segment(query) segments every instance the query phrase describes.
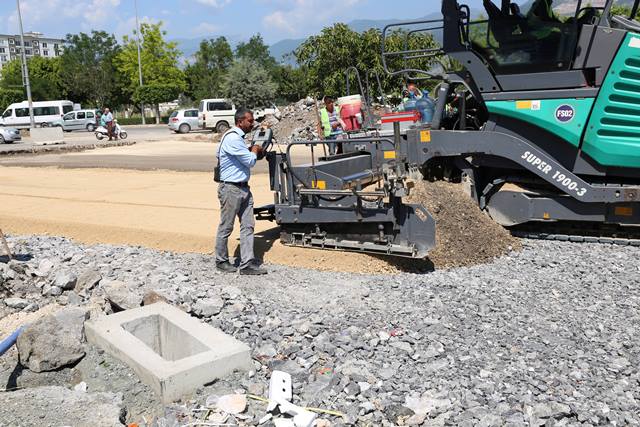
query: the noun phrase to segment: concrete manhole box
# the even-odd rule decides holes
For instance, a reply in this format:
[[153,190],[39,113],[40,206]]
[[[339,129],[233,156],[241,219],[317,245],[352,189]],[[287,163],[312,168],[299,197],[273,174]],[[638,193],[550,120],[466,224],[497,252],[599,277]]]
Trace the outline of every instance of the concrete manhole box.
[[88,341],[129,365],[138,375],[143,382],[151,386],[161,397],[164,403],[171,402],[207,383],[223,377],[236,370],[249,370],[252,366],[249,347],[217,329],[203,323],[177,308],[162,302],[117,313],[85,323],[85,331]]

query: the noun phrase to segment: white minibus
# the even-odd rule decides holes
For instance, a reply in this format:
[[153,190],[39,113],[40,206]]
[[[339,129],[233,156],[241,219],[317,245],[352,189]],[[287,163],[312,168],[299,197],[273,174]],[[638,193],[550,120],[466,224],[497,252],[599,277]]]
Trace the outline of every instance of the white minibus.
[[[65,100],[56,100],[50,101],[33,102],[33,106],[34,118],[36,125],[43,126],[48,126],[54,121],[59,121],[63,115],[74,110],[74,105],[71,101]],[[28,101],[22,101],[24,102],[11,104],[4,112],[0,121],[0,125],[18,128],[30,128],[30,122]]]

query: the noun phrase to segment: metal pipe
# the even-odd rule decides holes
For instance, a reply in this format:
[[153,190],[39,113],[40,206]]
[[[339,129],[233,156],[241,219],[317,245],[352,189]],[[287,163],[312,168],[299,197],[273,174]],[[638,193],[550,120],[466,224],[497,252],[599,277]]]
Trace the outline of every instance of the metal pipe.
[[30,129],[35,128],[35,122],[33,110],[33,105],[29,75],[25,47],[23,27],[20,4],[20,0],[16,0],[20,33],[21,45],[22,73],[23,75],[24,85],[26,89],[28,105],[30,120]]
[[[144,86],[143,85],[143,80],[141,62],[140,34],[140,30],[138,16],[137,0],[134,0],[134,4],[136,21],[136,31],[137,53],[138,59],[139,79],[140,87]],[[144,108],[144,104],[145,103],[141,102],[141,106],[142,124],[144,125],[146,124]]]
[[439,87],[437,95],[437,101],[433,119],[431,125],[432,129],[436,130],[440,129],[442,119],[446,105],[449,89],[449,83],[443,82]]

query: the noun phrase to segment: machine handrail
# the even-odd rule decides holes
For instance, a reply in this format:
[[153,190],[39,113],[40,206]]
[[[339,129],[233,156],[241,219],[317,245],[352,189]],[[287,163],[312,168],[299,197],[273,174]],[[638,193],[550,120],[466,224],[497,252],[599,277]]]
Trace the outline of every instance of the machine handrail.
[[[383,29],[382,33],[381,52],[382,65],[385,72],[389,75],[393,76],[401,74],[406,74],[410,72],[415,72],[415,70],[410,70],[405,66],[403,70],[397,71],[391,70],[388,62],[388,58],[401,57],[406,65],[407,59],[433,58],[444,54],[443,48],[408,49],[408,40],[411,35],[417,33],[444,29],[444,18],[440,19],[422,20],[417,20],[405,21],[386,25]],[[439,24],[411,30],[406,34],[405,41],[405,49],[400,51],[388,51],[386,42],[390,29],[399,29],[402,27],[420,25],[428,25],[430,24]],[[422,70],[418,70],[423,74],[429,74]]]

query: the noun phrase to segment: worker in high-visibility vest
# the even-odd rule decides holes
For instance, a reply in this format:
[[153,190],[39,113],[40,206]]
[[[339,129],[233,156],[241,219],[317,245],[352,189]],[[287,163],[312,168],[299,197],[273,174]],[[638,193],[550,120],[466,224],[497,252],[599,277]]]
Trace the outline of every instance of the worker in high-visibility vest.
[[[320,110],[321,122],[325,140],[333,141],[341,138],[344,133],[346,126],[340,115],[340,108],[336,106],[333,98],[329,96],[325,96],[323,100],[325,107]],[[328,142],[329,150],[330,154],[335,154],[339,151],[341,151],[341,144],[334,142]]]

